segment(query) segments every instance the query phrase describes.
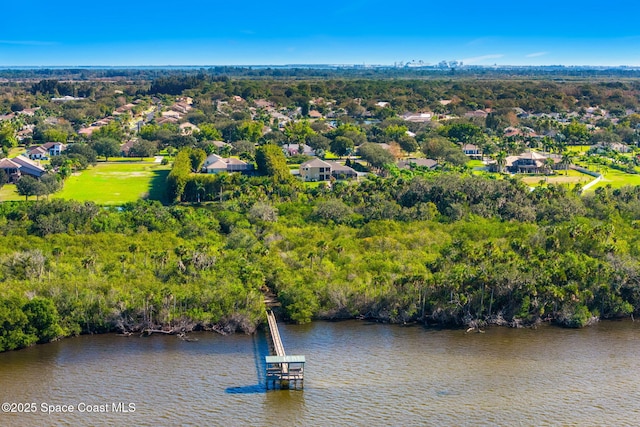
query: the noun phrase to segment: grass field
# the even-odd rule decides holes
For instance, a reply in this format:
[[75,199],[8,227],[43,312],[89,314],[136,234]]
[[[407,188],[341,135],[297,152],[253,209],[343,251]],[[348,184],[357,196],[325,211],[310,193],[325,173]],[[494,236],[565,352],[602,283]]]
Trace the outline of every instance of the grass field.
[[570,145],[566,147],[567,151],[579,156],[584,154],[590,149],[590,145]]
[[118,162],[98,163],[97,165],[68,178],[62,191],[52,197],[82,201],[91,201],[103,205],[115,205],[137,200],[141,198],[164,201],[164,185],[168,174],[170,170],[170,166],[145,161],[141,162]]
[[481,168],[486,166],[484,162],[481,160],[469,160],[466,164],[467,167],[471,169],[477,168]]
[[603,179],[597,184],[593,188],[603,187],[609,184],[614,188],[619,188],[628,185],[635,186],[640,185],[640,174],[627,174],[627,173],[599,165],[601,173],[603,174]]
[[565,171],[558,171],[558,174],[549,176],[542,175],[536,176],[526,176],[522,177],[522,181],[527,185],[533,187],[540,186],[541,181],[544,181],[541,185],[553,184],[566,184],[573,185],[579,183],[583,185],[587,184],[595,179],[595,177],[573,170],[569,170],[567,175],[565,175]]
[[16,186],[13,184],[5,184],[0,190],[0,202],[9,201],[22,200],[26,199],[22,196],[18,195],[16,191]]
[[[113,163],[99,163],[95,166],[72,176],[67,179],[62,191],[49,197],[85,201],[92,201],[101,205],[117,205],[137,200],[141,198],[164,201],[164,194],[166,178],[170,170],[170,166],[147,161],[139,162],[132,162],[129,158],[129,162],[120,161]],[[24,197],[17,194],[15,185],[7,184],[0,189],[0,201],[24,200]]]

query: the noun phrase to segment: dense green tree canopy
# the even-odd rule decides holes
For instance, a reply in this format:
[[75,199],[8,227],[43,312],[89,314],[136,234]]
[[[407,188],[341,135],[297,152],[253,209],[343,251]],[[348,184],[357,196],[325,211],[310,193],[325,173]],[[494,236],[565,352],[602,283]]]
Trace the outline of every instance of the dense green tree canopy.
[[256,163],[259,172],[267,176],[272,177],[277,182],[283,182],[290,181],[292,178],[287,165],[286,160],[281,148],[275,145],[269,144],[259,147],[256,151]]
[[96,152],[98,156],[103,156],[108,162],[108,158],[118,156],[120,152],[120,145],[117,139],[106,137],[103,138],[95,139],[91,146],[92,149]]

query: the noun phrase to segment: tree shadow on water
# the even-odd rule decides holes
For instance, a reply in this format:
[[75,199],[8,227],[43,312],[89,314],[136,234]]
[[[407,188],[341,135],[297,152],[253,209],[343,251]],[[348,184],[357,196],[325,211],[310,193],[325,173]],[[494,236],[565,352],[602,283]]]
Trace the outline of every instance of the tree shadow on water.
[[227,387],[224,391],[229,394],[247,394],[266,393],[266,362],[265,357],[269,355],[269,349],[266,334],[257,334],[253,334],[253,347],[254,363],[256,371],[257,380],[257,384],[242,386]]

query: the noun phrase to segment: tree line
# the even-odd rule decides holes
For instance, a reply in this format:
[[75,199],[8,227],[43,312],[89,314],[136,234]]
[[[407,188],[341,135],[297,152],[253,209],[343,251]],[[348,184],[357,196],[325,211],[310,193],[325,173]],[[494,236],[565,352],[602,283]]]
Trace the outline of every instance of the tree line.
[[438,175],[400,176],[309,188],[263,176],[264,186],[251,185],[226,175],[220,199],[213,203],[166,206],[144,200],[116,208],[101,208],[92,204],[58,200],[0,204],[0,318],[3,325],[0,349],[14,349],[68,335],[113,331],[216,329],[222,331],[253,331],[263,320],[262,290],[269,287],[277,294],[287,319],[304,323],[312,319],[365,317],[392,322],[420,321],[428,324],[461,325],[505,324],[514,326],[550,320],[571,327],[585,326],[597,318],[612,318],[637,314],[640,308],[639,236],[640,188],[601,188],[586,197],[564,187],[551,186],[531,192],[516,181],[488,179],[452,172]]

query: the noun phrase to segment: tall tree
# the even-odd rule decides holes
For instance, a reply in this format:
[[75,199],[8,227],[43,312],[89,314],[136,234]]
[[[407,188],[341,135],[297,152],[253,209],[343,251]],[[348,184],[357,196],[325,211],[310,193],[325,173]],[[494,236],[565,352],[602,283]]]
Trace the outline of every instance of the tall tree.
[[0,147],[5,151],[3,152],[8,153],[11,148],[17,146],[18,141],[16,136],[16,132],[14,126],[8,121],[0,122]]
[[341,157],[350,154],[353,150],[355,145],[353,140],[347,137],[343,136],[337,136],[330,144],[331,151],[335,154]]
[[152,141],[148,141],[144,139],[140,139],[132,145],[130,154],[132,154],[141,158],[153,156],[157,151],[157,147],[156,143]]
[[573,162],[574,158],[574,156],[572,152],[567,150],[562,153],[561,163],[564,165],[565,169],[565,175],[568,175],[568,171],[569,165]]
[[191,163],[191,170],[195,173],[199,172],[207,157],[207,155],[205,151],[201,149],[189,149],[189,156]]
[[317,134],[311,127],[308,121],[304,120],[295,122],[290,122],[286,124],[284,129],[284,133],[290,142],[305,143],[307,139]]
[[93,143],[92,147],[99,156],[104,156],[106,161],[108,161],[109,157],[113,157],[117,156],[120,152],[120,145],[116,139],[106,137],[98,139]]
[[244,121],[238,129],[240,139],[248,140],[252,142],[257,143],[262,136],[262,132],[263,124],[259,122],[251,121]]
[[392,164],[395,159],[393,155],[387,150],[378,144],[374,143],[365,143],[359,147],[358,152],[362,159],[366,161],[373,167],[378,169],[382,169],[385,165]]
[[44,189],[42,183],[37,179],[31,176],[27,175],[22,176],[16,184],[16,188],[19,195],[25,196],[25,200],[28,200],[28,197],[33,196],[38,196],[44,193]]
[[112,121],[93,132],[92,137],[93,140],[100,140],[98,139],[108,138],[116,140],[117,142],[125,140],[125,133],[120,123],[116,121]]
[[256,163],[259,172],[265,175],[273,177],[276,182],[280,181],[281,182],[290,181],[292,177],[286,162],[286,158],[280,147],[271,144],[267,144],[260,147],[256,150]]

